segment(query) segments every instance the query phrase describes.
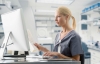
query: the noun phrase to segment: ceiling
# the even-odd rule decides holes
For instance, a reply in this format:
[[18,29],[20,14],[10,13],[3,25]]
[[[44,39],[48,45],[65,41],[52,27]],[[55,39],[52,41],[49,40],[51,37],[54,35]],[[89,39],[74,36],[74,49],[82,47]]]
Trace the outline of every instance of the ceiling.
[[28,5],[31,6],[34,12],[35,16],[47,16],[45,17],[50,16],[54,16],[54,12],[36,12],[36,10],[46,10],[55,11],[56,8],[60,6],[64,6],[68,7],[71,11],[73,13],[78,13],[76,12],[81,13],[82,9],[84,9],[84,8],[94,4],[98,2],[100,2],[100,0],[74,0],[74,2],[72,4],[68,5],[54,4],[50,4],[38,3],[34,2],[37,0],[8,0],[6,1],[11,1],[11,5],[12,5],[16,8],[26,6]]
[[[28,0],[28,1],[30,5],[31,6],[32,6],[34,10],[55,10],[57,7],[62,6],[67,6],[73,13],[77,12],[81,12],[83,8],[84,9],[86,7],[87,7],[94,4],[98,2],[100,2],[100,0],[74,0],[74,1],[71,5],[67,5],[55,4],[48,4],[40,3],[36,3],[35,0]],[[35,15],[47,15],[52,14],[51,15],[55,13],[41,12],[43,13],[39,12],[35,12]],[[47,13],[48,13],[49,14],[47,14]]]

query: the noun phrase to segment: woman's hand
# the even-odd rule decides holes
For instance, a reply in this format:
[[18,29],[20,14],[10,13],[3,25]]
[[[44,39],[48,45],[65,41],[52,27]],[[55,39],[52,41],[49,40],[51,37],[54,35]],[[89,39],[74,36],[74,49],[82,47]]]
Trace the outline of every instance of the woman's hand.
[[59,56],[59,53],[57,52],[45,52],[43,56]]
[[50,51],[49,50],[42,46],[36,43],[34,45],[41,51],[46,52]]

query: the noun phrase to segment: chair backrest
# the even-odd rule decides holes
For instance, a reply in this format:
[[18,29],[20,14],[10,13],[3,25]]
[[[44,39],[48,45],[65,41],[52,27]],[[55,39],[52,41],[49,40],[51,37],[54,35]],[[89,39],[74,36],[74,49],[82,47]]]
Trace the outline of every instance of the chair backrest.
[[84,54],[80,54],[80,58],[81,64],[84,64]]
[[82,43],[82,48],[85,54],[86,53],[88,52],[88,48],[86,44],[83,42]]

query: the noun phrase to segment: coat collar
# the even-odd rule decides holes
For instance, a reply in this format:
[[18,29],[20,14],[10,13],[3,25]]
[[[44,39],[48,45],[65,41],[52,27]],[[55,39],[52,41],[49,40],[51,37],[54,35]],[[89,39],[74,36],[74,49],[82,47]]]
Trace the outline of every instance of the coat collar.
[[70,31],[62,40],[60,40],[60,36],[61,32],[58,33],[57,42],[56,40],[55,46],[59,44],[64,40],[68,38],[73,35],[73,31],[75,30]]

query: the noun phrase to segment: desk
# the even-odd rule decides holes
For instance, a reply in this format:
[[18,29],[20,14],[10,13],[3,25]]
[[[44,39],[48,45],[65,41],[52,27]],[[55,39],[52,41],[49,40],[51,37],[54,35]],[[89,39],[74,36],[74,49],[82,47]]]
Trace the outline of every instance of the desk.
[[1,59],[0,64],[81,64],[81,62],[79,61],[71,61],[73,60],[67,61],[50,61],[42,60],[40,61],[39,59],[31,58],[27,58],[29,59],[24,60],[26,59],[18,59],[20,60],[17,59],[13,60],[15,59],[11,60],[2,60]]

